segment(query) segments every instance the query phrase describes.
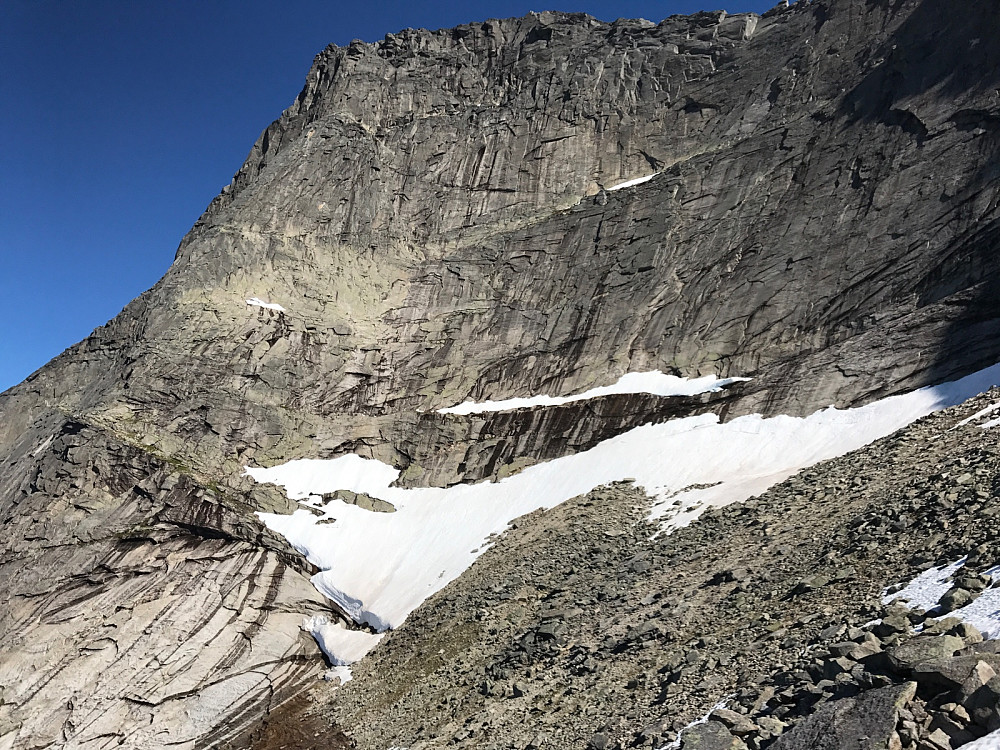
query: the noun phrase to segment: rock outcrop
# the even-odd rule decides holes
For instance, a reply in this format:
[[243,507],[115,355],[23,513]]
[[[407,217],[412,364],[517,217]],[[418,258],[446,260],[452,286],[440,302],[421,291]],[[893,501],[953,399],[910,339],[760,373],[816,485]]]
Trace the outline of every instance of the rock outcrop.
[[[324,669],[311,638],[298,632],[303,616],[338,614],[309,586],[310,565],[257,522],[254,511],[291,511],[288,499],[243,477],[244,466],[355,452],[404,468],[404,483],[442,485],[502,476],[537,461],[576,451],[638,424],[704,411],[802,414],[828,404],[851,405],[958,376],[999,360],[997,147],[1000,121],[997,15],[984,3],[955,7],[944,0],[802,0],[759,17],[712,12],[663,20],[602,22],[580,14],[543,13],[431,32],[411,30],[319,54],[296,101],[260,138],[231,184],[195,224],[163,279],[102,328],[0,397],[0,644],[0,747],[196,747],[231,740],[273,706],[303,690]],[[753,376],[752,381],[723,394],[687,399],[609,397],[548,412],[459,418],[434,411],[467,399],[572,393],[652,368],[683,375]]]

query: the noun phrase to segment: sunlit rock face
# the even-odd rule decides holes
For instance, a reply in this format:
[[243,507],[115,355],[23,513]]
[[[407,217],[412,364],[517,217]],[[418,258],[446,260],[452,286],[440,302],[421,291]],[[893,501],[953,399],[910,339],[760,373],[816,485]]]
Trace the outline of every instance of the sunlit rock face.
[[[715,13],[608,24],[583,15],[544,13],[435,31],[410,31],[319,53],[293,105],[262,134],[239,173],[184,238],[165,278],[106,325],[0,398],[0,578],[6,598],[0,616],[0,747],[81,746],[193,747],[224,740],[312,681],[326,668],[302,619],[341,614],[310,585],[313,567],[258,520],[255,511],[288,513],[296,506],[277,489],[244,476],[244,467],[355,453],[396,466],[406,487],[498,479],[541,461],[579,452],[644,423],[715,413],[726,419],[754,412],[804,415],[829,404],[849,406],[956,377],[1000,360],[996,307],[997,165],[997,19],[984,4],[964,4],[960,15],[944,0],[895,3],[815,0],[762,16]],[[465,401],[582,393],[632,372],[655,371],[683,376],[751,377],[724,391],[682,398],[620,393],[545,409],[463,415],[437,413]]]

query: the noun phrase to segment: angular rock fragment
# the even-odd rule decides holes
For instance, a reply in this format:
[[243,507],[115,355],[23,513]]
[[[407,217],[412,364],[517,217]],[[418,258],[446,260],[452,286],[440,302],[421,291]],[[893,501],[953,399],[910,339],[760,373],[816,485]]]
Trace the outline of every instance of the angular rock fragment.
[[822,705],[817,710],[779,738],[771,747],[775,750],[874,750],[887,747],[898,723],[899,711],[916,693],[916,683],[912,683],[882,688],[865,692],[854,698],[847,698]]

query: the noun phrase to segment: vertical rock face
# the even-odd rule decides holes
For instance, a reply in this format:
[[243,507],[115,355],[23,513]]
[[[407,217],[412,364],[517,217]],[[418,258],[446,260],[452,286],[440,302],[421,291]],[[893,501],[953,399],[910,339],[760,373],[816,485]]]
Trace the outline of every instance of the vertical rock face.
[[834,402],[845,406],[955,376],[1000,359],[995,301],[1000,54],[992,43],[999,21],[985,4],[963,4],[960,14],[946,1],[805,0],[763,16],[717,13],[607,24],[584,15],[545,13],[436,31],[406,31],[377,42],[323,50],[293,105],[263,133],[237,175],[186,236],[165,278],[105,326],[0,398],[0,580],[6,593],[0,617],[0,747],[199,745],[219,740],[319,674],[316,646],[297,630],[302,617],[330,610],[308,583],[308,564],[257,523],[254,510],[290,510],[288,500],[241,477],[244,465],[355,452],[406,468],[410,483],[469,481],[582,447],[643,421],[723,406],[709,398],[670,405],[635,397],[566,409],[558,416],[501,416],[461,422],[433,410],[473,398],[573,393],[639,369],[754,376],[753,382],[722,399],[726,413],[807,411]]

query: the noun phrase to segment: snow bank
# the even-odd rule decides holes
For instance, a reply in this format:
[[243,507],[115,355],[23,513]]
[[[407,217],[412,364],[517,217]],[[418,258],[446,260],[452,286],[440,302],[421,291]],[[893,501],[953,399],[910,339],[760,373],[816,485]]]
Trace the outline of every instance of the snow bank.
[[[390,486],[400,473],[394,467],[350,454],[333,460],[298,460],[270,468],[247,468],[245,473],[258,481],[284,486],[288,496],[323,508],[322,519],[304,508],[290,515],[259,513],[265,525],[282,535],[322,571],[312,579],[318,589],[343,607],[355,619],[380,631],[398,626],[413,609],[468,568],[486,548],[488,537],[505,529],[511,520],[538,508],[549,508],[603,484],[631,477],[657,500],[650,517],[669,529],[688,523],[706,508],[744,500],[808,465],[857,449],[929,413],[960,402],[1000,382],[1000,365],[955,382],[923,389],[851,410],[824,409],[805,418],[746,416],[720,425],[717,415],[708,414],[635,428],[584,452],[538,464],[498,482],[440,488],[403,488]],[[375,513],[337,501],[322,505],[315,496],[338,489],[364,493],[394,504],[396,513]],[[710,488],[686,490],[693,485],[715,484]]]
[[627,180],[605,188],[608,192],[627,188],[642,184],[651,180],[661,173],[657,172],[652,174]]
[[274,303],[269,303],[256,297],[254,297],[246,300],[246,305],[259,307],[281,313],[285,313],[287,311],[281,305]]
[[[911,606],[918,606],[925,610],[931,611],[937,606],[940,599],[953,585],[952,579],[965,564],[964,558],[947,566],[939,568],[932,568],[920,574],[904,588],[896,593],[883,595],[883,603],[887,604],[897,599],[903,599]],[[947,617],[955,617],[974,626],[987,638],[997,638],[1000,634],[1000,588],[991,587],[987,589],[975,600],[966,606],[947,613]],[[1000,566],[986,571],[995,585],[1000,579]]]
[[929,610],[936,606],[941,598],[952,586],[952,578],[964,564],[965,558],[942,568],[933,567],[921,573],[902,589],[892,594],[883,592],[882,602],[886,605],[897,599],[905,600],[911,607],[918,607],[925,610]]
[[565,397],[542,395],[525,398],[514,398],[496,401],[489,400],[478,403],[468,401],[456,406],[439,409],[437,413],[461,415],[503,411],[521,408],[554,406],[616,394],[649,394],[659,396],[691,396],[708,392],[716,392],[737,382],[746,382],[748,378],[731,378],[721,379],[711,376],[689,379],[665,374],[659,371],[629,373],[622,376],[615,384],[593,388],[578,394]]
[[952,429],[956,429],[960,427],[975,421],[999,409],[1000,409],[1000,402],[993,404],[958,422]]
[[963,750],[1000,750],[1000,730],[998,730],[962,746]]
[[663,519],[663,528],[669,530],[686,525],[709,507],[719,507],[757,495],[801,469],[826,459],[845,454],[885,436],[930,413],[959,403],[987,390],[1000,380],[1000,364],[958,380],[892,397],[855,409],[839,410],[832,407],[815,413],[803,419],[781,416],[765,420],[758,415],[740,418],[720,427],[732,426],[738,432],[729,434],[715,446],[705,446],[704,450],[714,453],[716,480],[693,480],[686,485],[719,483],[712,487],[684,491],[671,495],[660,494],[663,499],[655,504],[650,517]]
[[345,667],[358,661],[372,649],[382,638],[384,634],[372,634],[366,631],[348,629],[339,623],[331,622],[323,614],[304,619],[302,628],[312,634],[320,648],[335,667]]

